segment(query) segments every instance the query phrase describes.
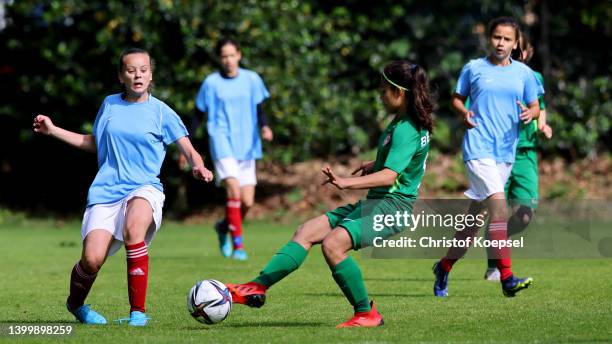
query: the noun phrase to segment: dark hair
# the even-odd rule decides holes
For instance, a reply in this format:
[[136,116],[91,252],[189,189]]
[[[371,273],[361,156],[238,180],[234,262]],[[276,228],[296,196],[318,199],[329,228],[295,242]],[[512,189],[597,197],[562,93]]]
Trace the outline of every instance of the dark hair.
[[221,55],[221,51],[224,46],[229,44],[233,45],[236,49],[238,51],[240,51],[240,47],[236,40],[233,39],[229,37],[222,37],[217,43],[215,50],[216,55],[219,56]]
[[[518,59],[522,62],[527,64],[531,59],[533,56],[533,49],[534,49],[533,45],[529,36],[526,32],[521,31],[519,36],[518,49],[521,54],[520,55]],[[528,57],[523,58],[523,56],[522,52],[525,51],[529,51],[530,47],[532,52],[528,53]]]
[[118,71],[120,74],[123,70],[124,64],[124,60],[125,56],[132,54],[136,54],[138,53],[145,54],[149,56],[151,66],[151,70],[153,71],[155,66],[154,59],[153,59],[148,51],[141,48],[131,47],[123,50],[120,55],[118,61],[117,65]]
[[[513,17],[507,16],[503,16],[494,19],[489,22],[488,27],[488,36],[491,37],[495,29],[499,26],[510,26],[514,29],[516,41],[520,41],[521,29],[519,22]],[[516,48],[510,56],[516,57],[521,61],[522,51],[519,43]]]
[[[433,132],[433,121],[432,114],[434,105],[429,88],[428,81],[425,70],[420,66],[409,62],[405,60],[397,60],[390,63],[385,67],[383,73],[391,82],[403,88],[407,88],[406,95],[411,94],[412,96],[408,105],[408,112],[420,127],[424,128],[430,132]],[[383,77],[383,81],[395,88],[392,84]]]

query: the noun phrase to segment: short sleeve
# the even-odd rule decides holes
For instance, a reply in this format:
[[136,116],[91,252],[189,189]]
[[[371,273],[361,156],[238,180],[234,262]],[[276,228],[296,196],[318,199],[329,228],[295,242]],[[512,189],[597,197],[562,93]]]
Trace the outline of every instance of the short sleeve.
[[95,137],[96,135],[96,134],[99,122],[106,108],[107,104],[107,100],[105,99],[101,105],[96,116],[92,129],[92,133]]
[[161,106],[162,130],[162,139],[164,144],[168,145],[174,142],[180,138],[188,135],[188,131],[180,118],[177,113],[168,106],[162,102]]
[[[544,79],[541,73],[534,71],[534,73],[538,82],[538,84],[544,88]],[[540,94],[538,98],[540,107],[541,110],[545,110],[545,100],[543,94]]]
[[209,89],[208,84],[205,80],[201,85],[199,90],[196,96],[195,102],[196,108],[202,112],[207,112],[208,106],[206,99],[209,93]]
[[471,67],[471,63],[467,63],[462,69],[455,90],[455,92],[463,97],[468,97],[470,93],[470,88],[471,70],[470,65]]
[[257,73],[253,72],[251,75],[252,93],[254,104],[259,104],[268,98],[269,98],[269,93],[262,79]]
[[391,139],[391,146],[384,164],[384,167],[388,168],[399,174],[405,170],[411,161],[412,157],[420,146],[420,137],[417,131],[408,123],[404,122],[397,125],[393,132]]
[[529,104],[535,101],[544,94],[544,89],[542,84],[538,81],[534,72],[530,69],[527,69],[531,72],[526,73],[525,80],[523,95],[523,100],[525,104]]

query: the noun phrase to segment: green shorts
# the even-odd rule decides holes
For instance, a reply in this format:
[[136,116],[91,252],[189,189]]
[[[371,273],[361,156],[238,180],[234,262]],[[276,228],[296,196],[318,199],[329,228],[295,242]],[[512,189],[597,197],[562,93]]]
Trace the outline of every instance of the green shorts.
[[538,192],[538,170],[537,153],[535,149],[526,148],[524,149],[518,149],[516,155],[516,159],[513,165],[511,173],[505,186],[506,197],[512,205],[519,205],[526,206],[533,209],[537,208],[539,199]]
[[342,206],[326,213],[330,224],[331,228],[342,227],[348,232],[352,240],[354,250],[370,246],[376,237],[386,238],[394,235],[402,231],[405,227],[396,225],[388,226],[384,226],[381,217],[386,215],[393,216],[398,212],[411,214],[413,205],[416,200],[408,199],[404,200],[392,199],[365,199],[353,204]]

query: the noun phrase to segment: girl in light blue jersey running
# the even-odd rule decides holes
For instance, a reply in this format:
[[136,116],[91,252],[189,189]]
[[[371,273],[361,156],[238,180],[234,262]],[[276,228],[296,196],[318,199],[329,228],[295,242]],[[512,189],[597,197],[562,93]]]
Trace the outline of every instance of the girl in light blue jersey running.
[[[244,246],[242,234],[242,222],[254,202],[256,179],[256,160],[262,158],[262,139],[270,142],[273,138],[273,133],[267,123],[262,104],[269,97],[269,93],[262,79],[256,72],[240,67],[241,51],[237,42],[230,38],[223,38],[217,44],[216,51],[222,67],[220,71],[208,75],[203,82],[196,97],[195,103],[199,112],[208,114],[206,126],[209,138],[211,154],[215,167],[218,182],[222,182],[226,190],[226,217],[215,225],[222,255],[239,260],[247,260],[247,255]],[[233,240],[228,242],[228,232]],[[198,125],[193,123],[192,130]]]
[[[463,142],[463,155],[470,186],[465,195],[472,200],[469,212],[475,215],[487,209],[490,219],[487,230],[490,239],[500,242],[508,239],[507,231],[508,211],[505,200],[504,187],[510,173],[515,158],[520,122],[528,123],[539,116],[538,96],[543,93],[543,88],[538,83],[532,70],[524,64],[511,58],[512,51],[517,49],[520,30],[518,22],[513,17],[501,17],[490,21],[488,36],[491,50],[487,56],[471,61],[463,67],[452,100],[452,107],[460,115],[467,128]],[[501,285],[504,296],[513,296],[519,291],[528,287],[532,283],[532,278],[518,278],[513,275],[511,268],[510,247],[495,250],[493,256],[501,275]],[[466,248],[454,247],[434,266],[435,281],[434,286],[434,296],[443,297],[448,295],[448,276],[454,263],[465,254]],[[457,239],[464,240],[469,236],[474,235],[478,228],[473,228],[454,234]],[[471,101],[469,110],[463,105],[468,96]]]
[[83,248],[81,258],[72,269],[69,294],[66,305],[68,309],[82,324],[106,324],[107,320],[84,303],[100,269],[108,256],[114,254],[122,245],[126,248],[128,289],[130,305],[130,317],[118,320],[133,326],[145,326],[149,319],[144,312],[148,279],[148,246],[161,223],[164,198],[163,187],[158,177],[169,144],[175,143],[191,165],[194,178],[208,182],[212,180],[212,173],[204,167],[203,159],[193,147],[187,136],[187,131],[178,115],[167,105],[150,94],[154,64],[148,52],[142,49],[132,48],[124,51],[119,58],[118,78],[124,87],[124,92],[106,97],[101,106],[94,123],[92,134],[80,134],[57,127],[48,116],[39,115],[34,119],[33,130],[56,138],[80,149],[97,154],[99,170],[88,192],[87,206],[83,219],[82,230]]

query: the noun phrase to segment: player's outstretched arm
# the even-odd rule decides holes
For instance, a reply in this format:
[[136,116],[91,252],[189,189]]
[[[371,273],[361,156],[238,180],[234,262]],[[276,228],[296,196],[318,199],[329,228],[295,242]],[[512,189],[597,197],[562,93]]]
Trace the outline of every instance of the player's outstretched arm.
[[205,168],[203,160],[201,156],[194,148],[189,138],[185,136],[177,140],[176,142],[181,152],[185,157],[189,163],[192,167],[192,171],[194,178],[209,182],[213,180],[213,175],[211,171]]
[[340,189],[368,189],[376,187],[393,185],[398,175],[395,171],[385,168],[380,171],[368,175],[350,178],[343,178],[339,177],[333,172],[329,166],[325,166],[322,171],[327,179],[322,185],[329,183]]
[[33,125],[33,129],[36,133],[40,133],[57,138],[57,139],[82,150],[95,153],[97,150],[94,136],[89,134],[81,134],[69,131],[54,125],[51,119],[47,116],[39,114],[34,118]]

